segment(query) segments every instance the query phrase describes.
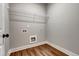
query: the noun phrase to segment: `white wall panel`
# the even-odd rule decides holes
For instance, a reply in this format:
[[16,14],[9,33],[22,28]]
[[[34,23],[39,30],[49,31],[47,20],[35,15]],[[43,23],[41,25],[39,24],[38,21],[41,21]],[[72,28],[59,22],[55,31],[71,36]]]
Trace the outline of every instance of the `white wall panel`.
[[48,7],[48,14],[49,18],[47,24],[47,36],[49,41],[51,41],[51,42],[56,44],[64,48],[73,52],[77,54],[79,54],[79,49],[78,51],[79,47],[79,4],[74,4],[76,3],[72,4],[68,4],[64,3],[66,4],[59,3],[57,4],[49,4]]
[[[37,42],[44,41],[45,39],[45,5],[43,4],[10,4],[10,48],[20,47],[21,46],[25,45],[30,44],[29,41],[30,34],[31,35],[37,35]],[[26,33],[22,32],[23,29],[26,29],[28,31]]]

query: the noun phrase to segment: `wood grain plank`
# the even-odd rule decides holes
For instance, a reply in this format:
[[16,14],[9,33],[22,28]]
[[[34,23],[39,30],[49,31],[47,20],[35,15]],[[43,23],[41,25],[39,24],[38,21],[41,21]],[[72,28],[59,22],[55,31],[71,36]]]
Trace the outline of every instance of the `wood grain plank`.
[[50,46],[51,45],[46,44],[44,45],[43,44],[43,48],[44,46],[48,49],[57,56],[63,56],[61,55],[66,56],[68,55],[60,51],[55,48]]
[[14,52],[9,55],[11,56],[68,56],[68,55],[64,53],[53,47],[51,47],[51,46],[47,44],[43,44],[43,45],[38,46],[26,49],[19,51]]
[[22,56],[28,56],[27,50],[25,49],[23,50],[22,51]]

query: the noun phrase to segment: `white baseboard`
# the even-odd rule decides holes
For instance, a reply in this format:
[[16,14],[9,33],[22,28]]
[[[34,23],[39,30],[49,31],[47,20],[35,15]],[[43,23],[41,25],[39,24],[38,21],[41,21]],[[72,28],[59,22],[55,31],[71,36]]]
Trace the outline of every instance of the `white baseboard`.
[[9,50],[7,55],[8,55],[9,57],[10,53],[21,50],[34,47],[37,46],[44,44],[46,44],[46,41],[42,41],[44,42],[34,43],[36,44],[31,44],[19,47],[15,48]]
[[70,56],[79,56],[79,55],[72,52],[59,46],[55,44],[48,41],[46,43],[55,48],[59,50],[60,51],[61,51],[66,54]]
[[61,47],[55,44],[48,41],[42,41],[44,42],[34,43],[36,44],[31,44],[19,47],[15,48],[9,50],[7,55],[8,55],[9,57],[10,53],[21,50],[33,47],[45,44],[48,44],[53,47],[57,49],[70,56],[77,56],[79,55],[72,52]]

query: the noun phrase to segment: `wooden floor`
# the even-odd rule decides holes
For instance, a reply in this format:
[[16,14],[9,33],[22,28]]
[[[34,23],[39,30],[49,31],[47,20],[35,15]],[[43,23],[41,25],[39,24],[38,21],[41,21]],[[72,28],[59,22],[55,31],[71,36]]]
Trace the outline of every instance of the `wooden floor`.
[[68,56],[68,55],[60,51],[55,48],[48,45],[49,44],[46,44],[38,46],[31,48],[30,48],[23,50],[14,52],[9,55],[11,56]]

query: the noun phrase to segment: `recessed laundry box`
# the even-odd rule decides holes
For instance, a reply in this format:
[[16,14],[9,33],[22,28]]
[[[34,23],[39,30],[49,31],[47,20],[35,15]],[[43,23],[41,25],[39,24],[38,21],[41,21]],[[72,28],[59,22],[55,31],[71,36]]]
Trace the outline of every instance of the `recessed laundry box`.
[[37,42],[37,35],[31,35],[30,38],[29,42],[30,40],[30,43],[34,43]]

